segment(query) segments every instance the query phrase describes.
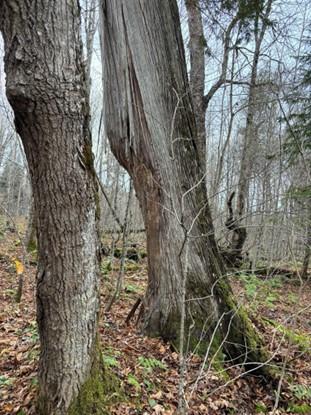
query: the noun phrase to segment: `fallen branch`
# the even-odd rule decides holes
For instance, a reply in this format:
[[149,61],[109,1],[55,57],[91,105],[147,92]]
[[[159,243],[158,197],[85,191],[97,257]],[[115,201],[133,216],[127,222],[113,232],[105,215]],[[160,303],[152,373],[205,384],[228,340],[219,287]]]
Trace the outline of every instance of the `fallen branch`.
[[140,296],[136,301],[134,305],[128,314],[126,319],[125,322],[128,326],[130,321],[133,318],[137,309],[142,302],[142,298]]

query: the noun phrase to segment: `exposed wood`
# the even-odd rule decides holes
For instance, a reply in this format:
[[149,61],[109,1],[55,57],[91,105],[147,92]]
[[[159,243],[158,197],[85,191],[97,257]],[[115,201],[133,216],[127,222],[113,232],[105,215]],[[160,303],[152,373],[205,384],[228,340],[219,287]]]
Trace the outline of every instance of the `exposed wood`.
[[[183,303],[181,292],[185,266],[185,233],[189,239],[189,253],[187,265],[185,329],[186,337],[191,332],[193,348],[204,337],[208,343],[217,322],[221,319],[220,337],[228,335],[224,348],[230,356],[244,356],[243,350],[250,340],[246,321],[234,309],[230,288],[226,280],[224,267],[217,249],[205,185],[205,177],[202,173],[197,142],[197,130],[189,88],[177,5],[175,1],[155,0],[151,2],[144,0],[130,2],[123,0],[103,0],[101,4],[102,34],[102,48],[104,91],[105,126],[113,153],[121,164],[131,175],[144,218],[147,236],[148,270],[148,288],[144,299],[143,330],[147,334],[162,337],[179,347],[179,333]],[[263,359],[259,343],[258,348],[249,350],[248,359]]]

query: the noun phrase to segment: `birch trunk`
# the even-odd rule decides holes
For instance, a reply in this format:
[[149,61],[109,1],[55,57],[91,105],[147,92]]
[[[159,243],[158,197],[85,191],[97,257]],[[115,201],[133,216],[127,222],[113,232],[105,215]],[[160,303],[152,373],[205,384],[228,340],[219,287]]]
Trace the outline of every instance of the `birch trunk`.
[[186,341],[190,338],[190,347],[205,351],[217,322],[221,320],[215,341],[220,348],[222,340],[228,357],[238,356],[253,361],[262,358],[260,344],[246,316],[238,311],[225,276],[225,271],[216,246],[213,227],[205,189],[205,177],[202,173],[198,148],[196,144],[197,131],[188,82],[177,5],[175,1],[159,0],[148,1],[144,0],[103,0],[101,4],[102,46],[104,90],[105,126],[112,150],[119,161],[132,177],[143,215],[146,228],[149,274],[142,328],[146,334],[163,337],[178,347],[180,343],[179,339],[182,304],[182,284],[185,267],[185,241],[188,246],[185,316]]
[[85,414],[101,413],[103,371],[100,365],[96,338],[99,303],[99,247],[97,231],[97,201],[89,127],[89,111],[82,57],[78,3],[59,0],[35,0],[31,2],[20,0],[1,1],[0,27],[4,37],[5,49],[6,93],[15,115],[16,128],[21,137],[29,166],[33,192],[38,244],[37,298],[37,318],[41,347],[38,376],[39,382],[39,396],[38,413],[46,415]]

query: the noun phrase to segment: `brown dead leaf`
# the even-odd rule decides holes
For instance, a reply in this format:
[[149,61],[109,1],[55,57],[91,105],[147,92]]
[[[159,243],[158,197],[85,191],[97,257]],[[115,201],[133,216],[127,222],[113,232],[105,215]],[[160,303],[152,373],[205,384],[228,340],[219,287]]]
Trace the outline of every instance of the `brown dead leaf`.
[[14,407],[12,403],[8,403],[4,405],[3,408],[7,413],[11,413]]
[[151,399],[152,398],[156,400],[160,400],[162,398],[163,394],[161,390],[160,390],[156,393],[151,395]]
[[158,404],[154,406],[153,409],[153,410],[156,415],[161,414],[165,413],[164,412],[164,407],[162,405]]

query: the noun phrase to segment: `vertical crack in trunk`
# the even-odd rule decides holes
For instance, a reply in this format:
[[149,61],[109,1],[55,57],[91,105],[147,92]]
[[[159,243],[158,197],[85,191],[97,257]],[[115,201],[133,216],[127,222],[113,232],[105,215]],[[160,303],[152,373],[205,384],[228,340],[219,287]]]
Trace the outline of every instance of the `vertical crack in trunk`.
[[[218,349],[224,350],[228,357],[235,357],[241,360],[262,361],[263,355],[260,341],[247,317],[235,303],[215,241],[214,232],[205,186],[205,178],[202,174],[198,151],[195,142],[197,131],[187,78],[184,53],[176,3],[157,0],[150,2],[130,2],[123,0],[103,0],[102,29],[102,56],[104,73],[105,109],[106,130],[114,154],[132,177],[143,214],[147,234],[148,268],[148,287],[144,302],[143,329],[149,335],[162,337],[178,347],[180,330],[181,308],[180,304],[184,255],[180,256],[180,251],[184,241],[185,229],[189,232],[189,258],[186,289],[186,345],[190,334],[189,348],[205,352],[212,338],[216,355]],[[216,327],[217,335],[212,337]],[[174,158],[171,151],[174,146]]]

